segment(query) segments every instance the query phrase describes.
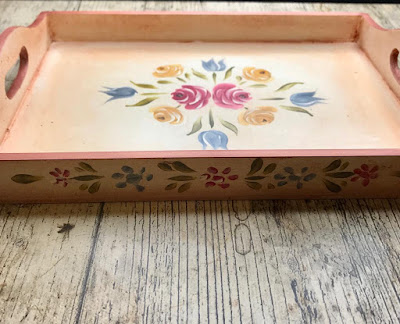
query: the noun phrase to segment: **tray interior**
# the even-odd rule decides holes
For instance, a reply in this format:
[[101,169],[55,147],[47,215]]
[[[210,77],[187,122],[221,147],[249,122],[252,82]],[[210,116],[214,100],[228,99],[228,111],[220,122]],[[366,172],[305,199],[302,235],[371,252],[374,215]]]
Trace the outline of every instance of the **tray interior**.
[[220,149],[238,150],[255,149],[317,149],[400,148],[400,109],[398,100],[358,45],[353,43],[232,43],[182,42],[178,43],[148,42],[54,42],[50,47],[34,79],[0,148],[0,152],[73,152],[96,151],[154,151]]

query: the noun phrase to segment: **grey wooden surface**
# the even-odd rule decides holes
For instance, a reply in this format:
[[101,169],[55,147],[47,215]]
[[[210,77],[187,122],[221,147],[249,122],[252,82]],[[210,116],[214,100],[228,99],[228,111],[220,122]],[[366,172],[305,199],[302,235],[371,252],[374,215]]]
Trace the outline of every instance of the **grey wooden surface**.
[[[6,323],[288,323],[398,323],[400,319],[400,200],[339,200],[335,201],[184,201],[178,202],[34,205],[0,205],[0,323]],[[360,11],[368,13],[385,28],[400,28],[400,5],[381,5],[280,3],[77,1],[0,1],[0,31],[11,25],[28,25],[42,10],[106,10],[305,11]],[[72,224],[70,230],[59,233],[62,224]]]

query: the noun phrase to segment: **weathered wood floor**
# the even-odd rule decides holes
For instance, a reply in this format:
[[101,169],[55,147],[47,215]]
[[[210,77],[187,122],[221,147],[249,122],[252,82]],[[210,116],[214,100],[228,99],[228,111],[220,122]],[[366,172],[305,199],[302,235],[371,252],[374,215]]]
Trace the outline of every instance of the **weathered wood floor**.
[[[335,201],[246,201],[131,203],[32,205],[0,205],[0,323],[9,323],[220,323],[398,323],[400,319],[400,200],[339,200]],[[387,28],[400,27],[400,5],[349,5],[286,3],[146,2],[68,1],[0,1],[0,30],[12,25],[28,25],[42,10],[239,10],[256,11],[265,10],[362,11],[370,13],[375,20]]]

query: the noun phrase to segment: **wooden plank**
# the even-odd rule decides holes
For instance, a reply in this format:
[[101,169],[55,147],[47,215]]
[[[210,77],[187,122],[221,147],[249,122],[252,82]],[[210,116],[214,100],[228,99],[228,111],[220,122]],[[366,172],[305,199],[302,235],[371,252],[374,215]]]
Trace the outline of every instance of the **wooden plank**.
[[[91,250],[93,230],[99,208],[98,204],[71,204],[67,205],[1,205],[0,211],[0,322],[8,323],[23,322],[27,323],[46,322],[59,323],[73,320],[79,305],[79,295],[84,287],[88,256]],[[70,224],[74,226],[70,231],[59,233],[59,225]]]

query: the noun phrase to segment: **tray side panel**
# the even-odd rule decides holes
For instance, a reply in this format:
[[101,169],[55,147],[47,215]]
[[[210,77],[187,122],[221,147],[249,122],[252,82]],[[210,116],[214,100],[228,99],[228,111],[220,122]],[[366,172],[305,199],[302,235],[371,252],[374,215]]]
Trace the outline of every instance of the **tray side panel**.
[[361,16],[356,14],[276,14],[254,13],[244,14],[222,13],[167,13],[163,12],[157,13],[97,13],[93,12],[81,13],[55,12],[49,14],[49,23],[53,40],[58,41],[138,41],[142,40],[155,41],[248,41],[305,41],[338,42],[354,41]]
[[[18,108],[31,83],[40,64],[50,44],[50,39],[47,26],[47,15],[43,12],[30,27],[12,27],[3,32],[0,36],[0,144],[7,134],[10,125],[15,117]],[[27,61],[25,74],[19,89],[13,89],[14,95],[11,99],[8,98],[5,89],[5,76],[10,69],[17,60],[23,47],[25,47],[27,54]]]
[[209,199],[251,199],[350,198],[391,198],[400,197],[400,156],[391,157],[346,157],[270,158],[213,158],[149,159],[81,160],[23,161],[1,161],[0,166],[0,202],[72,202],[95,201],[127,201]]
[[368,15],[365,15],[362,20],[360,27],[360,34],[358,40],[359,45],[369,58],[393,92],[400,98],[400,85],[392,72],[390,61],[392,51],[396,48],[399,48],[400,34],[400,30],[386,30],[377,25]]

